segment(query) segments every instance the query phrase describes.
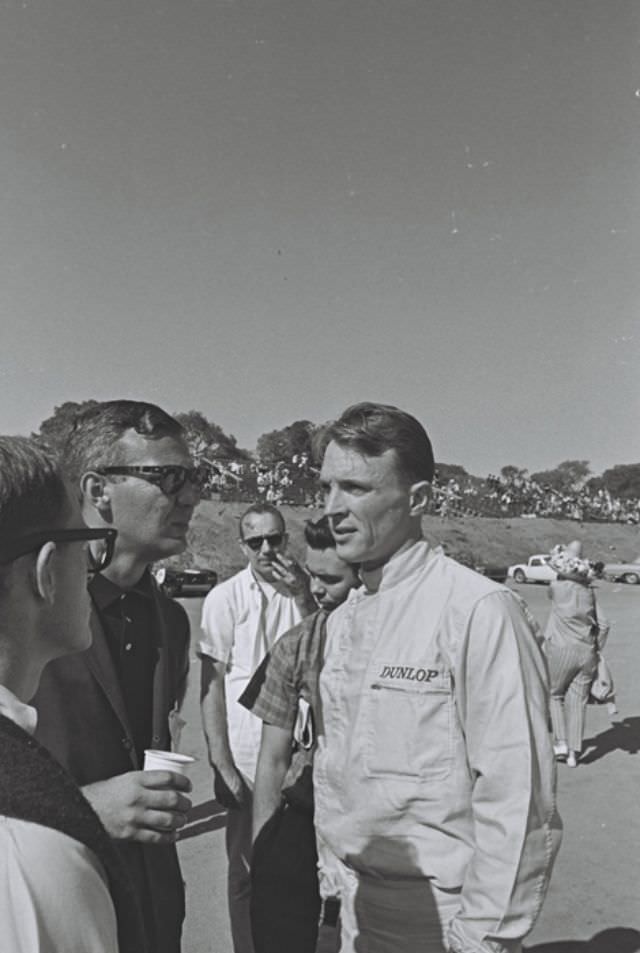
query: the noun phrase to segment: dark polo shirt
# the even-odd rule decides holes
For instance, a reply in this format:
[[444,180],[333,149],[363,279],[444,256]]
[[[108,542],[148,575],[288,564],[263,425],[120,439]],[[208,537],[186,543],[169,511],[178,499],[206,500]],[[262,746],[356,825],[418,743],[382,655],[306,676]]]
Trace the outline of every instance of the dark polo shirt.
[[89,583],[89,591],[99,612],[124,699],[133,739],[140,764],[144,762],[144,750],[151,747],[153,700],[153,680],[158,658],[158,644],[153,625],[151,585],[150,576],[148,570],[133,588],[125,591],[101,574],[96,574]]

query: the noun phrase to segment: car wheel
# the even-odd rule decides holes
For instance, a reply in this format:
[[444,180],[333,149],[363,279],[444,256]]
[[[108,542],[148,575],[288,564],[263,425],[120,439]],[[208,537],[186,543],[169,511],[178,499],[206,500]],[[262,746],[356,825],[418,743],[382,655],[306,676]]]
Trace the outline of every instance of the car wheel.
[[526,582],[526,575],[520,568],[514,571],[513,577],[515,582],[521,584]]
[[633,585],[637,585],[640,581],[640,574],[633,572],[625,573],[622,577],[623,582]]

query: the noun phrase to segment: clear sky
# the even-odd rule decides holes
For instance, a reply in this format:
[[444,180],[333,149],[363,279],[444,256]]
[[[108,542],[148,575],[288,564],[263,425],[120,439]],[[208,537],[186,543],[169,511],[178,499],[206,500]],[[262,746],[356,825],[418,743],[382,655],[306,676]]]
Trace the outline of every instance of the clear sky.
[[260,434],[302,418],[322,423],[358,399],[396,403],[420,417],[432,436],[437,459],[483,475],[509,463],[537,470],[569,458],[590,459],[593,470],[640,460],[640,255],[640,5],[630,0],[146,0],[2,0],[0,7],[0,395],[3,432],[29,432],[64,401],[125,396],[153,400],[171,411],[200,410],[251,449]]

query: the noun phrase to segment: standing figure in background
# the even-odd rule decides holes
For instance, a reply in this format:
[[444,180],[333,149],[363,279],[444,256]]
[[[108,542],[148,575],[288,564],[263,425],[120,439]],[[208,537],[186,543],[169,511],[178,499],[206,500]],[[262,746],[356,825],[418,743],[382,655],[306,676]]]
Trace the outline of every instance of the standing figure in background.
[[247,567],[212,590],[205,599],[202,614],[203,639],[198,643],[201,662],[201,710],[210,763],[214,771],[214,793],[218,802],[227,807],[226,845],[228,860],[228,900],[234,953],[253,953],[250,920],[250,876],[252,792],[260,740],[261,721],[237,702],[252,675],[276,640],[315,608],[305,574],[295,561],[285,555],[288,540],[282,515],[274,505],[260,502],[249,507],[240,520],[240,545],[248,561]]
[[45,670],[35,702],[40,716],[37,737],[71,773],[112,837],[129,872],[142,907],[149,949],[155,953],[179,953],[185,908],[184,887],[175,846],[176,830],[185,823],[191,785],[187,778],[170,771],[142,771],[145,748],[171,749],[170,728],[186,690],[190,624],[183,608],[160,593],[148,567],[155,561],[185,551],[187,531],[204,473],[193,466],[181,425],[157,406],[127,399],[96,404],[78,417],[64,449],[64,466],[81,500],[84,520],[90,527],[118,529],[112,562],[90,580],[92,645],[86,652],[53,661]]
[[551,611],[545,631],[545,649],[549,665],[551,688],[550,704],[554,741],[554,752],[557,760],[565,760],[569,767],[575,768],[582,748],[586,707],[592,682],[597,668],[598,654],[604,646],[609,632],[609,624],[597,607],[595,593],[591,583],[596,574],[593,564],[581,557],[581,542],[573,541],[565,547],[559,544],[553,548],[549,564],[557,573],[558,579],[550,583],[548,594],[551,600]]

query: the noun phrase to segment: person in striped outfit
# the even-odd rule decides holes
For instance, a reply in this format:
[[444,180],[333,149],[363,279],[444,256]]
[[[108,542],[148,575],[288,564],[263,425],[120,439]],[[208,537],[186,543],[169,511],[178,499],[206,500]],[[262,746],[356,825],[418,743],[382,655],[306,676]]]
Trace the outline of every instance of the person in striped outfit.
[[549,585],[551,609],[545,632],[545,649],[549,666],[551,688],[550,707],[556,760],[565,760],[569,767],[576,767],[582,746],[586,706],[592,681],[596,672],[599,651],[603,648],[609,629],[609,624],[597,608],[594,587],[590,584],[596,575],[593,564],[581,557],[581,542],[573,541],[566,546],[558,545],[552,551],[549,563],[559,577]]

